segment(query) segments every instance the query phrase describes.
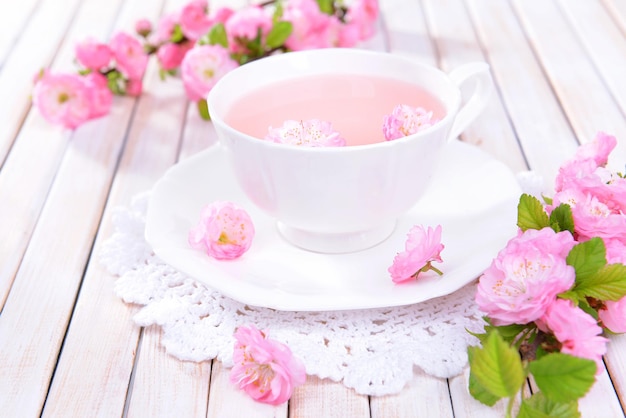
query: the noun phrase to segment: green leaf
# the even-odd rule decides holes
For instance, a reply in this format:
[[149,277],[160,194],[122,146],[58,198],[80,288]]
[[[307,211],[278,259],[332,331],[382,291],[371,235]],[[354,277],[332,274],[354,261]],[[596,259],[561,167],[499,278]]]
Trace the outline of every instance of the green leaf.
[[277,48],[283,45],[292,32],[293,26],[291,22],[283,21],[277,21],[274,25],[270,31],[267,35],[266,40],[266,46],[272,49]]
[[562,204],[553,209],[550,215],[549,220],[551,224],[555,223],[559,226],[559,230],[555,232],[565,231],[566,230],[573,234],[574,232],[574,222],[570,205]]
[[185,37],[182,31],[180,24],[175,24],[171,34],[170,41],[173,43],[178,43],[182,42],[185,38]]
[[507,343],[511,344],[520,333],[529,327],[529,325],[510,324],[512,325],[500,326],[487,326],[485,331],[489,332],[492,328],[493,329],[498,332],[498,333],[503,339]]
[[213,26],[212,26],[208,34],[208,43],[211,45],[219,45],[225,48],[229,47],[228,46],[228,39],[226,31],[223,23],[219,23]]
[[113,94],[119,95],[123,95],[126,93],[124,79],[120,72],[116,70],[107,73],[107,85]]
[[483,387],[476,379],[473,373],[470,371],[468,388],[470,393],[475,399],[488,406],[493,406],[501,398],[492,394]]
[[517,417],[518,418],[578,418],[581,416],[578,410],[578,405],[576,401],[561,403],[553,401],[547,398],[540,391],[529,398],[522,401]]
[[536,384],[546,397],[552,401],[566,403],[577,400],[586,394],[595,381],[596,363],[592,360],[582,358],[560,353],[551,353],[544,356],[540,359],[529,363],[529,367],[530,371],[534,377]]
[[278,21],[282,18],[284,11],[283,1],[277,1],[275,4],[275,9],[272,18],[274,23]]
[[539,230],[550,225],[549,219],[547,213],[546,213],[542,204],[537,198],[527,194],[523,194],[520,198],[518,205],[518,217],[517,226],[524,231],[531,229],[535,229]]
[[569,253],[566,259],[567,264],[575,268],[576,274],[576,284],[583,283],[603,267],[606,263],[606,249],[604,243],[601,238],[596,237],[588,241],[575,245]]
[[324,13],[331,15],[334,14],[334,9],[333,0],[317,0],[318,5],[320,10]]
[[211,120],[211,118],[209,112],[207,101],[204,99],[200,99],[197,103],[197,107],[199,114],[203,120],[207,120],[207,121]]
[[598,271],[594,273],[583,281],[577,282],[573,290],[581,297],[590,297],[604,301],[608,300],[617,301],[626,295],[626,265],[620,264],[612,264],[610,265],[605,265]]
[[478,384],[491,395],[499,398],[504,397],[510,397],[514,395],[519,391],[525,380],[525,374],[522,365],[519,353],[513,348],[509,346],[497,332],[491,332],[485,341],[482,348],[478,347],[469,347],[468,352],[470,359],[470,370],[473,374]]

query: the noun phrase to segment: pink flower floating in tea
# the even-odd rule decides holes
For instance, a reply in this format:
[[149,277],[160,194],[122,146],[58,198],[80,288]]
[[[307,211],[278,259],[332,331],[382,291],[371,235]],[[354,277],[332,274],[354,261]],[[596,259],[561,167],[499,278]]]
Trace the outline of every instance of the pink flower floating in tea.
[[295,387],[304,383],[307,378],[303,364],[293,356],[289,347],[277,341],[269,339],[264,333],[253,326],[243,327],[238,327],[234,335],[236,340],[233,356],[234,365],[230,374],[230,381],[257,401],[273,405],[278,405],[287,401],[291,396]]
[[408,234],[407,240],[405,244],[405,251],[397,254],[388,270],[391,275],[393,282],[400,283],[413,279],[417,279],[419,274],[431,270],[435,271],[438,275],[444,274],[432,265],[432,262],[443,262],[440,255],[445,246],[441,242],[442,227],[439,224],[436,228],[428,227],[426,230],[422,225],[417,225],[412,227]]
[[249,249],[255,234],[255,230],[251,219],[247,212],[231,202],[218,201],[210,204],[203,208],[200,221],[195,227],[190,230],[188,237],[188,241],[192,248],[204,251],[211,257],[222,260],[238,258]]
[[433,118],[433,112],[424,109],[420,107],[414,107],[406,105],[398,105],[393,110],[391,114],[384,117],[383,124],[383,132],[386,140],[392,140],[411,135],[434,125],[438,120]]
[[281,127],[277,128],[270,127],[268,133],[264,139],[272,142],[293,145],[309,147],[340,147],[346,145],[346,140],[340,136],[340,134],[332,128],[332,123],[315,119],[303,121],[289,120],[285,121]]

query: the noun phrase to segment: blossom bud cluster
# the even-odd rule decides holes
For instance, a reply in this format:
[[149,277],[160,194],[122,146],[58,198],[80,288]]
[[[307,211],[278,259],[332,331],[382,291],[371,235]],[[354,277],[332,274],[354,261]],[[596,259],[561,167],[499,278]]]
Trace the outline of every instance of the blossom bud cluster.
[[296,0],[270,1],[236,10],[226,7],[212,9],[206,0],[193,0],[178,11],[163,16],[156,25],[143,18],[135,23],[136,36],[123,32],[115,34],[108,44],[89,39],[77,45],[75,53],[79,69],[77,74],[56,74],[44,69],[36,78],[33,96],[33,104],[49,122],[73,129],[86,121],[109,114],[114,94],[136,96],[142,93],[142,80],[150,55],[156,55],[162,79],[168,76],[181,76],[188,99],[197,103],[201,116],[209,120],[206,98],[209,91],[224,74],[240,65],[276,53],[326,47],[351,47],[373,35],[378,14],[377,0],[353,0],[348,7],[341,1]]

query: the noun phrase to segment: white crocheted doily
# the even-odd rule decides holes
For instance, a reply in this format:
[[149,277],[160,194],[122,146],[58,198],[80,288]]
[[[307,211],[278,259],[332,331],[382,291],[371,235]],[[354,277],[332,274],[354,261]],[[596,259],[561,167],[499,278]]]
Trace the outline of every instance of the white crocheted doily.
[[481,315],[474,302],[475,285],[471,284],[447,296],[408,306],[362,310],[319,312],[287,312],[245,305],[227,297],[165,264],[154,255],[143,237],[148,193],[135,198],[129,207],[115,209],[113,217],[115,232],[102,247],[101,259],[109,271],[118,276],[114,291],[127,303],[144,305],[134,318],[139,326],[160,325],[164,331],[162,341],[168,353],[182,360],[200,361],[216,359],[231,367],[234,341],[233,334],[237,326],[253,324],[268,333],[270,338],[286,343],[305,365],[307,374],[338,381],[362,394],[381,395],[399,392],[412,377],[415,365],[427,373],[439,377],[450,377],[461,373],[467,362],[466,346],[477,342],[467,331],[482,331]]

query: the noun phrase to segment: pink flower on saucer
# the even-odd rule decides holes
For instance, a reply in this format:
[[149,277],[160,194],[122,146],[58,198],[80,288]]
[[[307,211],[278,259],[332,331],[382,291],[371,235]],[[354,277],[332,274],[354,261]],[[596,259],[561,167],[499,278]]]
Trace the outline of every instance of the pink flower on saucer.
[[383,132],[386,140],[392,140],[411,135],[434,125],[438,120],[433,118],[433,112],[424,109],[420,107],[415,108],[407,105],[398,105],[393,110],[391,114],[384,117],[383,126]]
[[234,259],[239,257],[248,250],[251,245],[255,232],[251,219],[246,211],[238,207],[234,203],[218,201],[208,205],[202,210],[200,223],[189,231],[188,241],[192,248],[202,250],[212,257],[222,260]]
[[247,327],[242,327],[238,327],[234,335],[236,340],[233,356],[234,366],[231,370],[230,381],[257,401],[273,405],[278,405],[287,401],[291,396],[295,386],[303,384],[307,378],[303,364],[293,356],[289,347],[277,341],[268,339],[266,335],[253,326]]
[[332,128],[332,123],[313,119],[312,120],[302,121],[289,120],[285,121],[281,127],[277,128],[270,127],[268,133],[264,139],[272,142],[309,147],[338,147],[347,145],[345,139],[341,137],[339,133]]
[[407,240],[405,246],[405,251],[397,254],[388,270],[391,275],[393,282],[398,283],[404,282],[417,277],[420,273],[432,270],[441,275],[441,271],[431,265],[432,262],[442,262],[440,254],[444,247],[441,241],[442,228],[440,224],[435,228],[429,227],[426,229],[420,225],[416,225],[409,231]]

